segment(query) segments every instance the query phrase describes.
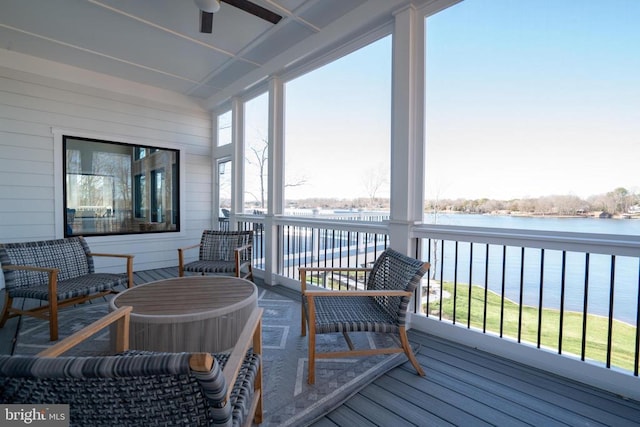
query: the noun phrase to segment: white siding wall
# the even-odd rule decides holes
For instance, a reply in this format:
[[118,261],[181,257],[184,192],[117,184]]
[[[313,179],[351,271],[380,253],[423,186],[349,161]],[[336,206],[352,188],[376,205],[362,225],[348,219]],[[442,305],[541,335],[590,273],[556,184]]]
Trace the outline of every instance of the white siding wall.
[[[157,92],[152,96],[136,97],[134,90],[127,94],[126,85],[136,88],[134,83],[112,79],[103,79],[113,85],[113,90],[88,86],[6,67],[6,62],[0,61],[0,242],[13,242],[52,239],[62,236],[62,198],[60,169],[62,160],[55,157],[62,154],[53,132],[72,133],[77,136],[100,137],[125,142],[140,143],[180,149],[182,162],[181,179],[182,232],[165,234],[93,237],[87,239],[92,250],[98,252],[135,253],[134,268],[138,270],[177,265],[177,248],[199,241],[202,230],[212,226],[211,115],[195,103],[182,96],[168,93],[161,103]],[[102,271],[122,270],[123,262],[96,259],[98,269]],[[80,75],[85,72],[74,68],[73,73]],[[0,278],[0,288],[5,286]]]

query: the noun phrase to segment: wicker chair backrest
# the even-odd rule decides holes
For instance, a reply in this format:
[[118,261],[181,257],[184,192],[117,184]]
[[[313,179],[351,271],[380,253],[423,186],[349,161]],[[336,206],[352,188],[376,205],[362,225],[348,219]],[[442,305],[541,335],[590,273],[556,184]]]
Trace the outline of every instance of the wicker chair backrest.
[[[390,248],[388,248],[378,257],[374,264],[368,279],[367,286],[367,290],[400,290],[412,292],[416,289],[427,270],[425,263],[421,261],[402,254]],[[376,298],[376,301],[382,309],[395,319],[398,325],[404,325],[406,320],[406,314],[408,305],[410,301],[410,297],[392,297],[387,296]]]
[[[0,244],[0,264],[5,265],[24,265],[59,269],[58,281],[62,281],[94,273],[94,262],[88,245],[82,236],[52,240],[29,242]],[[10,289],[22,286],[48,285],[48,273],[19,270],[3,270],[6,288]]]
[[70,405],[71,424],[81,426],[135,426],[182,425],[186,426],[217,425],[232,425],[232,408],[224,402],[227,389],[220,365],[216,360],[211,372],[196,372],[189,369],[189,353],[156,353],[155,354],[84,357],[69,357],[47,358],[32,356],[0,356],[0,402],[39,404],[66,403]]
[[[199,256],[201,261],[235,261],[235,249],[245,245],[252,245],[253,239],[253,231],[225,231],[205,230],[202,236]],[[251,259],[251,248],[245,257]]]

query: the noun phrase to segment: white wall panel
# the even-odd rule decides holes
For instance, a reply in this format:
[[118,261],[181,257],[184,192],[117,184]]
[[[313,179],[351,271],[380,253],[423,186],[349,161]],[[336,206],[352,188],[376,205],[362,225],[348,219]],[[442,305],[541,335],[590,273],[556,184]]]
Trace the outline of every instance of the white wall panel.
[[[35,74],[21,72],[0,66],[0,242],[13,242],[51,239],[60,234],[60,220],[62,205],[60,186],[63,182],[57,182],[61,160],[55,158],[61,151],[53,132],[71,131],[73,135],[92,138],[98,135],[117,141],[148,144],[180,149],[182,167],[181,172],[182,230],[178,233],[91,237],[87,239],[92,250],[99,252],[130,253],[135,254],[134,267],[139,270],[177,265],[177,248],[199,241],[201,231],[212,224],[211,203],[212,176],[211,167],[211,115],[194,102],[185,99],[170,99],[165,103],[113,90],[90,88]],[[123,265],[119,260],[95,259],[99,271],[122,271]],[[0,288],[5,286],[0,278]]]

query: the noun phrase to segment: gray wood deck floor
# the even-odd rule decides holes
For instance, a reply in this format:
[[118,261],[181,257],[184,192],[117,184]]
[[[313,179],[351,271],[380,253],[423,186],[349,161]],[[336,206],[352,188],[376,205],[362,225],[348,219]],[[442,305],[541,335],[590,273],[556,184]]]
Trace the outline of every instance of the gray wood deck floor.
[[[540,426],[640,426],[640,402],[627,400],[613,394],[455,343],[420,332],[409,331],[410,340],[421,346],[417,357],[427,373],[426,377],[419,377],[408,362],[388,372],[347,400],[338,408],[315,423],[313,427],[346,426],[486,426],[490,425],[507,426],[531,425]],[[19,319],[12,319],[0,331],[0,354],[11,354]],[[139,284],[177,275],[177,267],[137,272],[134,283]],[[295,292],[287,289],[274,289],[294,298]],[[4,302],[4,293],[0,290],[0,296]]]

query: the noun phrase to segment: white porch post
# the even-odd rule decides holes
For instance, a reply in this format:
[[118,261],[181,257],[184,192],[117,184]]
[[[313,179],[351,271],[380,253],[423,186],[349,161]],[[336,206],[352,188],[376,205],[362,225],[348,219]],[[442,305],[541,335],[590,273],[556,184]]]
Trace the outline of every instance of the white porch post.
[[391,205],[389,230],[391,246],[398,251],[411,255],[415,253],[415,245],[409,239],[411,226],[422,221],[423,216],[425,140],[424,64],[425,44],[425,30],[424,17],[411,5],[396,13],[393,35],[392,62],[392,102],[391,133]]
[[231,107],[232,115],[232,139],[233,143],[232,164],[231,203],[231,214],[229,220],[230,230],[237,230],[237,224],[235,220],[235,214],[239,213],[243,213],[244,207],[244,155],[245,139],[244,124],[245,120],[244,111],[244,104],[240,98],[233,98]]
[[276,283],[274,279],[277,272],[278,237],[277,226],[274,221],[277,216],[282,215],[284,208],[284,87],[282,80],[277,77],[272,77],[269,82],[269,106],[268,129],[268,200],[264,231],[265,251],[265,283],[270,284]]

